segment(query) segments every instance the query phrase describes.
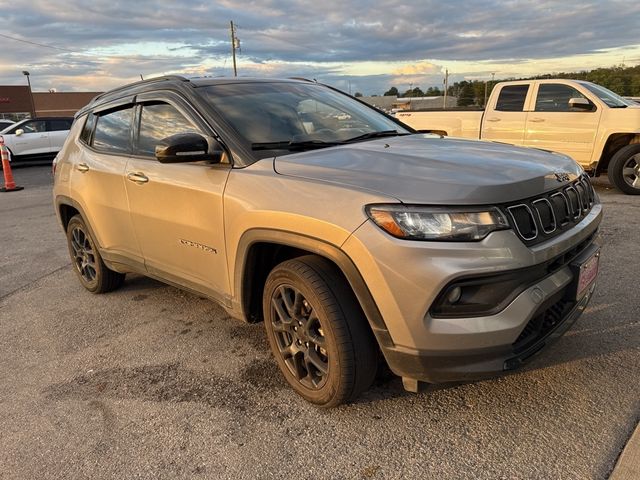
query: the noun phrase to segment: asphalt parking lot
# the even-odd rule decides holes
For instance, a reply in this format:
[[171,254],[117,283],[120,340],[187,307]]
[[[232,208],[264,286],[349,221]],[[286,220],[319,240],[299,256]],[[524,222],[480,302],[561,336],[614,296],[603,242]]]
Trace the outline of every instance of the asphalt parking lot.
[[603,248],[599,286],[587,312],[564,337],[522,371],[506,377],[460,385],[427,387],[419,394],[404,393],[399,378],[382,380],[356,403],[325,412],[307,404],[286,387],[269,355],[263,325],[248,325],[229,318],[217,304],[140,276],[129,275],[123,289],[98,297],[83,290],[70,267],[64,236],[55,219],[51,202],[51,180],[49,167],[15,168],[14,175],[25,191],[0,194],[0,476],[5,479],[118,478],[371,478],[606,479],[640,417],[640,301],[638,295],[640,212],[640,197],[626,196],[610,188],[605,178],[595,181],[607,214],[600,232]]

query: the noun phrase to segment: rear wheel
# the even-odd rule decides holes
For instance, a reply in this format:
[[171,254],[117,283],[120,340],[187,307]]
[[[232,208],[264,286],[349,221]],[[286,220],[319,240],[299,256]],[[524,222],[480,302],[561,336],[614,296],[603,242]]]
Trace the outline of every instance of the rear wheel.
[[610,182],[623,192],[627,194],[637,195],[640,194],[640,144],[632,144],[624,147],[614,154],[608,166],[608,175]]
[[375,340],[364,316],[348,284],[334,265],[321,257],[305,256],[284,262],[274,268],[268,276],[264,289],[263,306],[266,329],[272,351],[287,382],[306,400],[324,407],[333,407],[355,398],[372,384],[376,374],[378,360]]
[[69,251],[74,268],[82,285],[88,290],[93,293],[105,293],[114,290],[122,285],[125,275],[109,269],[104,263],[92,237],[83,220],[80,215],[75,215],[70,220],[67,227],[67,238]]

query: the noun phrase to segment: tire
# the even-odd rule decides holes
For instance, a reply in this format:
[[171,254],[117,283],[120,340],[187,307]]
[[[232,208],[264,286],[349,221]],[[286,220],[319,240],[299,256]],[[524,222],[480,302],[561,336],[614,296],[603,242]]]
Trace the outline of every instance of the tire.
[[97,294],[109,292],[116,289],[122,285],[125,275],[109,269],[104,263],[93,239],[84,221],[80,215],[75,215],[70,220],[67,227],[67,240],[69,251],[74,269],[82,285],[91,292]]
[[608,178],[613,185],[626,194],[635,195],[640,195],[640,144],[632,144],[624,147],[617,151],[613,156],[608,166]]
[[283,262],[273,269],[266,280],[263,297],[263,308],[266,330],[272,352],[284,377],[294,390],[307,401],[322,407],[334,407],[354,399],[370,387],[376,375],[378,360],[376,343],[367,321],[350,287],[340,272],[332,263],[321,257],[310,255]]

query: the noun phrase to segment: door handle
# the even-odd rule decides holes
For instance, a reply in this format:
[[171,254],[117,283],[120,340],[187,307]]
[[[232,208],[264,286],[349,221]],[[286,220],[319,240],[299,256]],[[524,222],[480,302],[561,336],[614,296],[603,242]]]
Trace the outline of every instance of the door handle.
[[535,123],[540,123],[545,121],[545,119],[541,118],[532,118],[528,121]]
[[486,119],[486,121],[491,122],[498,122],[502,120],[500,118],[492,117],[494,118],[490,118]]
[[144,173],[138,172],[132,172],[127,175],[128,180],[129,180],[138,184],[140,184],[147,183],[150,179],[143,174]]
[[89,171],[89,166],[85,163],[81,163],[76,166],[76,168],[77,170],[83,173]]

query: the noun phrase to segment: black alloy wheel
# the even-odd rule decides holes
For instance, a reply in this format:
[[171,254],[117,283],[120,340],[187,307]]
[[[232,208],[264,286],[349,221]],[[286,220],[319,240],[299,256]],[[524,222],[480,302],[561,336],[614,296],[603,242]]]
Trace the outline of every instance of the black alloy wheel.
[[272,352],[285,379],[296,392],[310,402],[323,407],[333,407],[353,399],[370,387],[375,377],[378,366],[378,352],[374,336],[356,298],[344,277],[334,264],[324,258],[313,255],[308,255],[282,262],[271,270],[265,283],[263,298],[263,312],[267,334]]
[[80,215],[75,215],[70,220],[67,226],[67,239],[70,256],[76,273],[82,285],[88,290],[93,293],[105,293],[113,290],[121,286],[125,278],[125,274],[114,271],[108,268],[104,263],[88,228]]

